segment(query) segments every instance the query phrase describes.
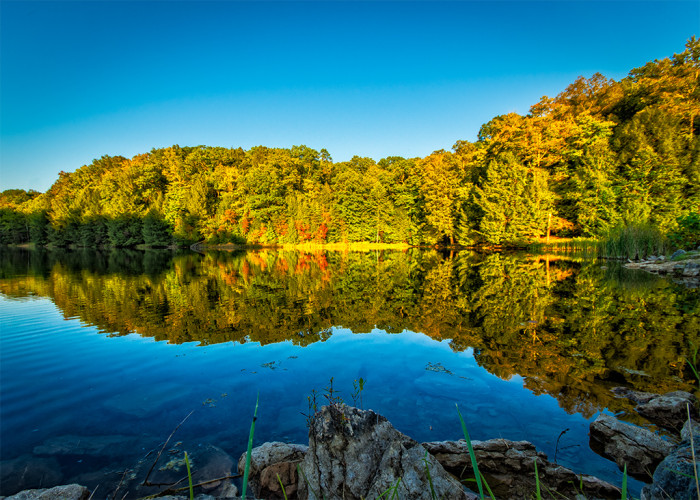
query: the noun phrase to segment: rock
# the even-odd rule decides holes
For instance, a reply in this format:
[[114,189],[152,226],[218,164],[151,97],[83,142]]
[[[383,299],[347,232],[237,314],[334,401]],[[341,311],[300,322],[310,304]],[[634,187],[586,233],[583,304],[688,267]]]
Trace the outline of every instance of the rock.
[[90,497],[90,492],[86,487],[75,484],[59,486],[46,489],[41,489],[25,490],[9,497],[5,500],[86,500]]
[[660,255],[657,260],[661,261],[665,261],[666,259],[667,258],[663,255]]
[[[621,492],[619,488],[592,476],[579,475],[569,469],[548,461],[545,454],[537,451],[531,443],[524,441],[511,441],[503,439],[494,439],[486,441],[471,441],[480,472],[485,478],[495,496],[500,499],[519,499],[531,497],[536,490],[534,462],[537,461],[538,473],[542,487],[556,492],[563,497],[573,497],[583,492],[587,498],[620,499]],[[424,447],[442,464],[445,469],[463,481],[475,478],[474,476],[466,440],[422,443]]]
[[682,441],[690,441],[692,431],[692,436],[693,440],[698,440],[700,443],[700,423],[694,420],[687,420],[682,428],[680,433]]
[[[322,408],[313,418],[309,432],[309,449],[300,466],[304,476],[299,479],[298,497],[316,499],[319,494],[329,498],[343,498],[349,500],[358,500],[362,498],[376,498],[395,487],[398,498],[431,499],[433,489],[438,498],[462,499],[473,498],[473,495],[468,495],[458,481],[447,473],[437,460],[417,442],[396,430],[386,418],[371,411],[339,405],[330,405]],[[391,497],[394,492],[389,492],[387,496]],[[427,479],[429,470],[431,482]]]
[[173,383],[161,383],[154,387],[144,385],[131,388],[123,393],[114,396],[103,402],[104,407],[110,410],[117,411],[141,418],[151,415],[156,414],[164,408],[177,406],[177,400],[184,397],[181,385]]
[[151,454],[138,460],[132,467],[126,470],[104,470],[94,474],[84,474],[72,480],[80,480],[89,485],[98,484],[102,492],[108,491],[113,498],[140,498],[159,493],[175,483],[188,476],[183,452],[187,451],[191,469],[193,484],[208,482],[194,489],[196,494],[204,493],[216,497],[234,497],[238,492],[230,477],[234,475],[232,471],[234,463],[232,457],[221,449],[210,444],[190,444],[176,443],[164,452],[148,478],[149,482],[159,486],[144,486],[143,483],[153,464],[156,454]]
[[92,436],[64,435],[48,439],[41,445],[34,448],[34,455],[49,455],[60,456],[65,455],[88,456],[102,456],[111,458],[123,456],[138,455],[156,445],[157,441],[153,438],[146,438],[142,436],[108,435]]
[[63,479],[63,475],[58,462],[55,458],[45,458],[35,457],[31,455],[23,455],[14,459],[1,461],[0,464],[0,495],[6,495],[15,493],[32,488],[50,487],[59,485]]
[[700,265],[691,262],[685,265],[682,273],[684,277],[697,277],[700,273]]
[[651,393],[631,390],[631,389],[624,387],[615,387],[610,390],[617,397],[624,397],[637,404],[647,403],[656,397],[658,397],[658,394]]
[[613,459],[622,471],[626,463],[628,474],[642,480],[649,480],[658,465],[673,449],[673,445],[648,430],[621,422],[610,416],[601,413],[590,425],[590,447],[597,453],[607,458]]
[[[251,451],[251,462],[249,472],[249,484],[254,495],[264,498],[284,498],[277,476],[282,480],[287,498],[296,497],[297,485],[297,466],[304,458],[309,446],[297,444],[289,444],[278,442],[267,442]],[[244,474],[247,452],[242,454],[238,462],[238,474]]]
[[688,412],[687,405],[689,405],[691,417],[697,417],[697,399],[690,393],[683,391],[675,391],[653,398],[647,402],[640,404],[636,407],[636,411],[641,415],[656,424],[667,429],[679,432],[688,418]]
[[677,257],[682,255],[686,253],[686,251],[682,249],[678,249],[670,256],[671,260],[675,259]]
[[[690,443],[685,441],[660,463],[653,475],[653,483],[644,487],[641,496],[642,500],[688,499],[697,497],[696,487],[693,468],[694,461]],[[695,440],[694,445],[695,456],[700,458],[700,443]]]

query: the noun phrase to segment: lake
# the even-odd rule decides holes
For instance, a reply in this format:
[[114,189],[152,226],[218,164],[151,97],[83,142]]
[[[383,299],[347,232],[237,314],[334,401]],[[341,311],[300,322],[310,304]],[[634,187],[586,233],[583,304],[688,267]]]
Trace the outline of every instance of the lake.
[[[383,414],[401,431],[421,442],[462,437],[455,404],[459,405],[473,439],[503,438],[529,441],[564,466],[621,485],[622,475],[614,464],[593,453],[588,446],[588,425],[601,411],[644,426],[628,401],[615,398],[609,389],[618,385],[651,392],[695,389],[685,360],[693,345],[700,345],[700,293],[664,279],[582,256],[422,251],[315,252],[264,250],[242,252],[29,250],[0,248],[0,452],[3,496],[20,489],[78,482],[107,495],[127,469],[161,444],[186,416],[194,411],[173,437],[186,449],[214,445],[237,459],[245,451],[252,414],[259,393],[255,446],[267,441],[308,442],[306,420],[312,399],[321,405],[330,397]],[[642,484],[632,480],[632,490],[638,495]],[[16,470],[34,471],[17,480]]]

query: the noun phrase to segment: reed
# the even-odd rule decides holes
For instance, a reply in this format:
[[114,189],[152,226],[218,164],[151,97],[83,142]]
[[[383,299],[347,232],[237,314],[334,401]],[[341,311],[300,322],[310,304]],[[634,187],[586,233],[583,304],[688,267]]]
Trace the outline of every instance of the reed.
[[191,470],[189,460],[187,452],[184,453],[184,458],[186,466],[188,478],[189,488],[189,494],[190,500],[194,500],[193,487],[192,477]]
[[471,462],[478,488],[479,492],[480,499],[484,500],[484,494],[482,482],[476,458],[471,442],[464,420],[458,407],[456,404],[458,414],[461,424],[463,433],[467,444]]
[[601,243],[599,250],[599,256],[607,258],[625,258],[633,260],[642,259],[652,255],[665,255],[670,249],[668,241],[666,237],[659,229],[647,224],[630,224],[613,229]]
[[242,493],[241,498],[245,500],[251,461],[252,449],[255,426],[257,418],[258,407],[259,403],[259,392],[256,399],[255,408],[250,430],[247,450],[243,481],[242,488]]

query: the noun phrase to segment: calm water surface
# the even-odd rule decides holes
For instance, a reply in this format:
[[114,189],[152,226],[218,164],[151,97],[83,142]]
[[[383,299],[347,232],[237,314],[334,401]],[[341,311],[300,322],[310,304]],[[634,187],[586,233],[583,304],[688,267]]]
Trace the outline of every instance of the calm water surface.
[[[699,291],[588,259],[554,256],[419,252],[316,253],[261,251],[243,253],[97,252],[52,252],[1,249],[0,262],[0,456],[4,469],[51,460],[53,483],[109,484],[117,470],[127,468],[164,440],[189,412],[195,411],[175,436],[189,447],[212,443],[236,458],[244,451],[257,392],[261,399],[254,444],[267,441],[308,442],[305,423],[309,397],[315,392],[320,406],[331,382],[345,402],[383,413],[401,431],[420,441],[461,438],[461,431],[454,404],[459,404],[473,439],[527,439],[564,466],[620,484],[621,476],[615,465],[588,449],[588,424],[602,411],[645,426],[626,401],[613,398],[608,389],[621,385],[654,392],[693,388],[684,360],[691,342],[700,343]],[[133,444],[107,454],[48,450],[45,444],[56,437],[73,436],[94,444],[116,435]],[[50,486],[46,474],[40,484],[20,484],[4,475],[1,494],[13,494],[18,487]],[[366,380],[361,398],[353,395],[353,381]]]

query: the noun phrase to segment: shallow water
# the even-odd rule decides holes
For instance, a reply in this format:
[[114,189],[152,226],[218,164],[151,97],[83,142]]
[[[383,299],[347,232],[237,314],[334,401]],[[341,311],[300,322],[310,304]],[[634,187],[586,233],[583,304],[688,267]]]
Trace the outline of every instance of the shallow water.
[[[593,453],[588,446],[588,425],[600,411],[619,414],[628,421],[643,424],[625,401],[613,399],[608,388],[618,385],[659,392],[693,387],[683,361],[691,341],[698,343],[698,292],[584,259],[520,255],[442,255],[434,252],[308,253],[263,251],[238,254],[171,254],[167,252],[33,252],[2,249],[0,283],[0,409],[2,461],[52,456],[59,463],[61,484],[77,481],[90,487],[106,482],[101,476],[127,467],[163,441],[191,410],[195,411],[175,435],[189,447],[211,442],[236,458],[244,451],[257,393],[261,397],[254,444],[270,441],[307,442],[305,414],[314,389],[319,406],[330,396],[382,413],[401,431],[422,442],[462,437],[455,407],[458,403],[473,439],[527,439],[564,466],[620,484],[622,475],[614,464]],[[76,452],[57,452],[44,445],[61,436],[78,436]],[[131,445],[92,453],[88,451],[116,434]],[[353,394],[353,382],[366,380],[361,396]],[[1,494],[14,494],[12,481],[3,481]]]

